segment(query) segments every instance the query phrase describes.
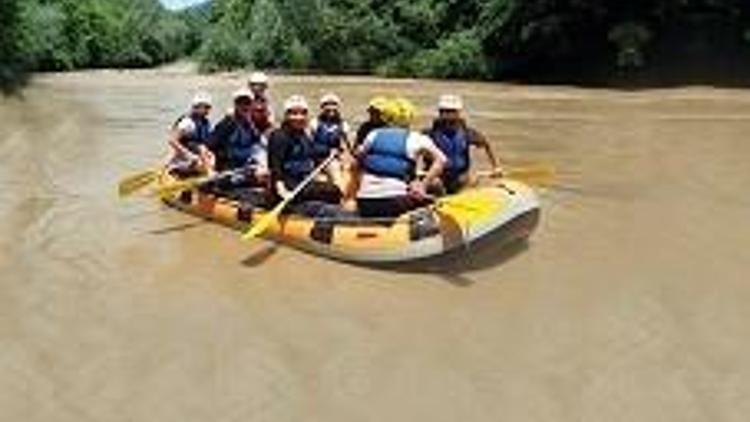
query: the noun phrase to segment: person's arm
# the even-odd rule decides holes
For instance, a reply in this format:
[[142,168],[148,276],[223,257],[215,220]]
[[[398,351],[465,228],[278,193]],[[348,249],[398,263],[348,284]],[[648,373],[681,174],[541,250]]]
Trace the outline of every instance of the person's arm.
[[185,119],[181,119],[170,132],[168,144],[174,152],[173,156],[181,156],[186,158],[189,160],[196,160],[198,157],[180,142],[183,137],[188,136],[191,132],[195,130],[195,125],[190,121]]
[[438,183],[446,165],[447,159],[443,152],[436,146],[430,138],[424,135],[420,134],[417,157],[424,157],[424,161],[431,163],[423,179],[418,179],[411,183],[410,190],[417,195],[426,196],[426,187]]
[[277,129],[270,134],[268,145],[268,165],[273,187],[277,194],[283,198],[287,197],[289,193],[284,182],[284,177],[283,164],[286,152],[288,140]]
[[202,144],[198,146],[201,163],[204,168],[209,174],[213,174],[216,170],[216,157],[206,145]]
[[351,153],[352,151],[352,147],[349,134],[350,132],[350,128],[349,124],[345,121],[343,121],[341,126],[340,137],[340,147],[342,152],[346,152]]
[[498,161],[495,155],[492,147],[485,136],[480,132],[476,130],[469,128],[467,130],[470,140],[470,144],[483,149],[492,167],[494,173],[502,174],[501,172]]
[[447,163],[447,159],[443,152],[432,142],[426,143],[420,150],[420,154],[424,156],[431,163],[423,180],[423,182],[427,185],[437,182],[442,174]]

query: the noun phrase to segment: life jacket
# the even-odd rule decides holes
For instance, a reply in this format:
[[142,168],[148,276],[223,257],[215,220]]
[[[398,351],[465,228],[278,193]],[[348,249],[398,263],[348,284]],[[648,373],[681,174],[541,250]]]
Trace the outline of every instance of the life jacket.
[[251,125],[242,123],[235,121],[234,130],[228,139],[226,150],[227,164],[230,169],[243,167],[249,164],[257,149],[262,147],[260,137]]
[[436,145],[446,156],[447,160],[445,172],[452,175],[460,175],[468,171],[470,167],[469,139],[467,131],[463,128],[452,129],[444,128],[436,128],[433,133],[433,138]]
[[316,131],[313,135],[313,152],[317,160],[328,158],[332,150],[340,147],[341,138],[343,134],[342,122],[332,122],[320,120],[319,119]]
[[363,167],[366,172],[379,176],[394,178],[407,181],[413,177],[416,165],[415,161],[408,156],[407,149],[407,140],[410,134],[409,130],[398,128],[383,128],[374,130],[375,136],[367,151],[362,163]]
[[285,130],[285,135],[291,138],[286,153],[283,168],[285,179],[295,185],[303,181],[316,167],[312,140],[304,133],[291,133]]
[[194,153],[198,153],[198,146],[206,142],[209,137],[211,130],[211,125],[209,120],[205,117],[200,117],[189,114],[183,114],[177,119],[173,125],[175,129],[183,119],[188,118],[192,120],[195,125],[195,130],[191,133],[182,135],[178,141],[182,145]]

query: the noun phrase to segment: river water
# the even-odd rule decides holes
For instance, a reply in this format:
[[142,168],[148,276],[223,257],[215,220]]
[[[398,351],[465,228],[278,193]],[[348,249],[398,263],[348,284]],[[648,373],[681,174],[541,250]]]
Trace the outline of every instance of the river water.
[[164,134],[197,87],[211,90],[222,109],[244,75],[200,76],[174,69],[123,72],[101,71],[39,76],[22,98],[0,100],[0,420],[7,421],[480,421],[668,421],[744,421],[750,412],[750,282],[748,278],[750,158],[750,91],[699,87],[629,92],[608,90],[357,78],[278,77],[272,80],[276,100],[297,91],[314,97],[336,89],[355,123],[370,95],[400,93],[413,98],[421,106],[420,121],[426,123],[437,95],[448,90],[465,96],[473,123],[492,139],[500,155],[509,163],[547,162],[560,169],[559,186],[542,193],[544,221],[527,246],[508,252],[486,247],[425,265],[375,269],[334,262],[282,247],[241,243],[234,232],[178,214],[151,200],[118,201],[115,188],[119,178],[157,163],[163,155]]

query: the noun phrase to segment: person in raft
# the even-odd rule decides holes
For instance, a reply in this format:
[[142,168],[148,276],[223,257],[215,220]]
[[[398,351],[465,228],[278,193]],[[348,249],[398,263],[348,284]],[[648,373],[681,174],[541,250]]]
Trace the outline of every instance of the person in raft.
[[[284,114],[281,126],[270,134],[268,160],[271,176],[273,192],[280,198],[286,199],[316,168],[320,164],[315,152],[313,140],[309,131],[309,110],[307,101],[304,97],[296,95],[287,99],[284,104]],[[297,213],[309,216],[319,216],[325,204],[338,206],[342,198],[341,189],[333,182],[334,176],[328,167],[325,172],[328,181],[315,180],[294,199],[291,210]]]
[[333,93],[329,93],[320,98],[320,110],[319,114],[311,123],[310,128],[313,136],[314,152],[318,161],[322,162],[333,152],[338,154],[348,149],[347,139],[349,130],[349,125],[343,118],[341,114],[341,107],[342,103],[339,97]]
[[368,113],[368,120],[366,121],[358,128],[354,144],[355,148],[361,145],[369,134],[374,130],[380,128],[385,127],[386,123],[383,119],[383,110],[388,106],[388,100],[384,97],[378,96],[371,99],[368,105],[367,111]]
[[[398,99],[389,102],[384,108],[383,115],[387,127],[376,129],[369,134],[358,148],[356,153],[362,173],[357,198],[357,207],[361,216],[367,218],[394,218],[404,213],[426,205],[433,201],[426,195],[426,186],[438,181],[446,162],[446,158],[428,136],[410,129],[415,114],[414,107],[408,100]],[[416,166],[419,159],[428,160],[431,164],[423,180],[416,178]]]
[[502,174],[491,146],[484,135],[473,128],[468,126],[463,116],[463,100],[458,95],[444,95],[439,98],[438,105],[438,115],[430,128],[425,129],[423,133],[427,134],[447,158],[446,166],[440,178],[440,183],[434,186],[437,192],[443,194],[455,194],[470,183],[471,156],[470,147],[480,148],[484,150],[491,165],[493,176]]
[[269,120],[271,123],[275,123],[275,116],[273,110],[272,99],[269,90],[269,78],[267,74],[263,72],[258,71],[251,73],[247,85],[247,87],[253,92],[255,101],[261,102],[265,102],[269,111]]
[[211,131],[211,125],[208,117],[212,107],[212,100],[209,94],[200,91],[192,99],[189,111],[179,117],[172,126],[168,142],[169,151],[165,160],[167,169],[171,173],[179,177],[197,176],[208,171],[210,167],[210,154],[205,145]]
[[232,172],[225,177],[219,180],[216,185],[220,190],[233,197],[232,191],[239,192],[248,188],[268,186],[269,174],[267,163],[267,147],[263,142],[262,136],[255,127],[252,120],[253,94],[249,89],[243,88],[233,93],[234,106],[232,114],[224,117],[215,127],[208,139],[206,145],[213,155],[213,170],[217,172]]
[[272,120],[272,112],[267,101],[257,97],[253,99],[250,111],[250,120],[253,128],[256,133],[261,139],[263,145],[267,146],[270,135],[274,128],[274,124]]

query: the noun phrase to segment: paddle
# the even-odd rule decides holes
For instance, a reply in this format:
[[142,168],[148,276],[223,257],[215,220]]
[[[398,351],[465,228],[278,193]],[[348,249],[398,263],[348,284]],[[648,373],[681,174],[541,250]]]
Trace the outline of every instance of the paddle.
[[[514,179],[530,185],[543,186],[552,186],[556,177],[556,171],[554,167],[550,165],[537,164],[528,166],[514,167],[507,167],[503,169],[501,173],[496,172],[492,170],[484,170],[476,172],[475,175],[477,178]],[[420,176],[425,174],[422,172],[418,172]]]
[[122,179],[118,185],[118,193],[120,198],[124,198],[130,196],[155,182],[161,174],[161,169],[156,170],[152,169],[152,170],[145,171]]
[[533,166],[509,168],[504,169],[501,174],[491,171],[480,171],[475,174],[479,178],[505,178],[518,180],[530,185],[545,186],[551,186],[554,182],[556,178],[556,171],[554,167],[550,165],[533,165]]
[[264,233],[278,217],[284,209],[288,205],[336,158],[336,154],[331,154],[328,158],[310,173],[290,194],[272,210],[263,216],[259,221],[254,224],[242,235],[242,239],[247,241],[255,238]]
[[188,190],[192,190],[214,181],[215,181],[238,172],[238,170],[231,170],[208,176],[203,176],[177,180],[173,182],[157,187],[154,192],[154,196],[158,196],[162,198],[167,198],[175,194]]

